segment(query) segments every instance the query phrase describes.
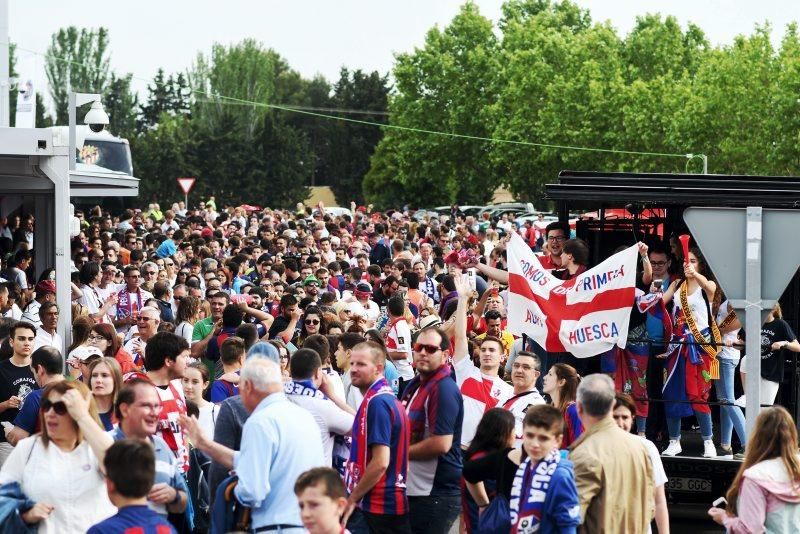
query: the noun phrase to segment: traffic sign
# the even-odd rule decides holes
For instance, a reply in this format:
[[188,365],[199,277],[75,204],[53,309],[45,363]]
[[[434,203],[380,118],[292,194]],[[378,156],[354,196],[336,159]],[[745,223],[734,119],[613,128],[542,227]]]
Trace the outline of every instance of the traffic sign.
[[[767,209],[757,206],[745,208],[687,208],[684,212],[684,219],[703,252],[707,262],[734,309],[744,312],[747,362],[745,372],[751,377],[761,377],[761,327],[800,265],[800,247],[794,246],[793,237],[800,225],[800,211]],[[756,418],[761,408],[761,380],[749,378],[746,382],[746,432],[750,435],[754,428]]]
[[[747,228],[747,210],[743,208],[717,208],[691,207],[684,210],[684,219],[717,280],[730,300],[742,300],[746,298],[746,260],[759,252],[763,259],[761,271],[761,299],[778,301],[800,264],[800,248],[793,245],[800,223],[800,211],[790,210],[762,209],[761,224],[755,223]],[[748,243],[755,231],[760,234],[761,243]]]
[[178,183],[185,195],[188,195],[192,188],[196,180],[196,177],[184,177],[180,178],[177,178]]

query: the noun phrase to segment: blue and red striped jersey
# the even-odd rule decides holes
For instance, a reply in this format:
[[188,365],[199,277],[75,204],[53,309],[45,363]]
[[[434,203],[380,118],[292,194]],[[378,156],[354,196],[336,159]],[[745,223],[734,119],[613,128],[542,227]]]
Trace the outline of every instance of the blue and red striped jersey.
[[[367,413],[367,447],[374,445],[387,445],[390,450],[390,462],[384,474],[377,483],[364,497],[361,502],[361,509],[374,514],[401,515],[408,513],[408,506],[406,485],[408,466],[408,453],[410,438],[409,422],[404,407],[393,395],[377,395],[369,403]],[[367,452],[367,464],[371,458],[371,452]]]

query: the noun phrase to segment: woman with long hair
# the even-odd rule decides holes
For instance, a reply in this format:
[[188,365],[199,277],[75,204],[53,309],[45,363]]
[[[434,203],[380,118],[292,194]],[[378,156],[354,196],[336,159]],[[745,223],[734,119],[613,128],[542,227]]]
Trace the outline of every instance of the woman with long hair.
[[204,431],[207,436],[213,436],[216,420],[216,416],[219,410],[219,405],[210,402],[204,398],[204,394],[208,389],[210,385],[210,374],[208,368],[201,362],[194,362],[186,366],[182,381],[184,392],[186,399],[195,402],[199,409],[198,423]]
[[91,317],[85,315],[74,318],[72,325],[72,342],[67,351],[69,357],[74,350],[80,346],[88,345],[88,338],[91,332],[95,322]]
[[74,380],[64,380],[48,384],[41,395],[40,424],[41,432],[20,441],[0,470],[0,484],[17,483],[25,496],[36,504],[20,515],[21,519],[31,528],[38,528],[39,533],[75,533],[88,531],[91,526],[113,515],[116,510],[109,500],[102,470],[102,458],[114,439],[104,431],[98,416],[95,402],[84,384]]
[[763,410],[759,415],[749,440],[744,460],[726,496],[727,509],[712,507],[708,512],[714,521],[726,528],[728,533],[775,532],[800,532],[800,455],[798,451],[798,436],[796,426],[789,412],[784,407],[774,406]]
[[179,302],[176,315],[176,322],[177,326],[175,330],[175,334],[186,339],[191,346],[192,340],[193,327],[200,317],[201,304],[198,298],[190,296],[185,296]]
[[699,250],[692,247],[684,264],[683,278],[675,280],[663,294],[664,304],[674,300],[672,319],[672,336],[666,353],[656,357],[667,358],[665,379],[663,389],[664,406],[670,443],[662,455],[675,456],[681,452],[681,419],[694,414],[698,420],[704,445],[703,457],[712,458],[717,456],[713,440],[713,432],[710,407],[707,403],[713,379],[719,379],[719,362],[715,359],[721,345],[721,337],[711,311],[715,298],[719,298],[716,285]]
[[113,357],[117,362],[123,375],[132,371],[138,370],[134,364],[132,356],[123,348],[116,330],[112,324],[94,324],[87,339],[89,345],[95,346],[102,352],[104,357]]
[[112,430],[117,423],[114,413],[114,409],[119,391],[122,386],[122,374],[118,362],[113,357],[102,357],[92,362],[89,367],[89,386],[97,407],[99,417],[106,431]]
[[465,483],[462,489],[462,510],[468,532],[475,532],[481,509],[477,503],[485,504],[490,502],[500,490],[498,480],[502,475],[502,470],[497,469],[498,460],[505,460],[505,456],[514,448],[515,436],[515,418],[510,412],[501,408],[493,408],[484,413],[477,427],[475,435],[464,453],[463,475]]
[[578,416],[576,403],[577,389],[581,379],[577,372],[572,366],[562,363],[556,363],[550,367],[549,371],[543,378],[543,392],[549,395],[551,400],[550,404],[559,409],[563,415],[565,422],[565,429],[562,441],[561,448],[566,450],[583,432],[583,426]]
[[[738,333],[742,326],[728,300],[726,298],[714,312],[719,329],[723,344],[717,357],[720,365],[719,379],[714,382],[717,399],[721,404],[720,409],[720,448],[722,456],[735,457],[731,445],[734,428],[744,450],[747,439],[744,416],[740,407],[734,405],[735,398],[734,389],[735,370],[740,360],[740,350],[735,345],[739,342]],[[743,459],[743,450],[737,452],[736,459]],[[720,301],[725,298],[720,288]]]
[[308,306],[304,312],[300,335],[298,339],[298,346],[302,346],[303,342],[311,335],[318,334],[327,335],[327,325],[322,312],[318,306]]
[[282,375],[284,381],[291,381],[291,375],[289,365],[290,359],[290,355],[287,345],[280,340],[275,339],[267,342],[269,344],[273,346],[278,350],[279,358],[279,363]]

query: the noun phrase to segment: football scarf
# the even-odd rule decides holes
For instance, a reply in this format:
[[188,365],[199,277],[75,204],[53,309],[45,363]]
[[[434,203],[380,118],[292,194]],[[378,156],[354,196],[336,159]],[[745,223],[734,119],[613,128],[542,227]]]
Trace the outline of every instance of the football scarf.
[[548,455],[534,465],[531,461],[530,457],[526,457],[516,472],[511,490],[509,503],[511,519],[511,534],[526,534],[538,532],[544,510],[544,506],[548,489],[553,475],[560,461],[561,456],[559,449],[553,449]]

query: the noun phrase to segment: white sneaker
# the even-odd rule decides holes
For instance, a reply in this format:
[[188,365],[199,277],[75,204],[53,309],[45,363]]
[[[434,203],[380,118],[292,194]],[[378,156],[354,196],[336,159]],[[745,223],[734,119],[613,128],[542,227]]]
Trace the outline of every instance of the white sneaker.
[[662,455],[667,456],[675,456],[681,453],[682,451],[681,445],[679,440],[670,440],[668,446],[662,453]]
[[717,453],[716,448],[712,440],[706,440],[703,442],[704,446],[704,450],[703,457],[706,458],[717,458]]
[[746,397],[744,394],[734,401],[734,405],[739,407],[742,408],[746,408]]

